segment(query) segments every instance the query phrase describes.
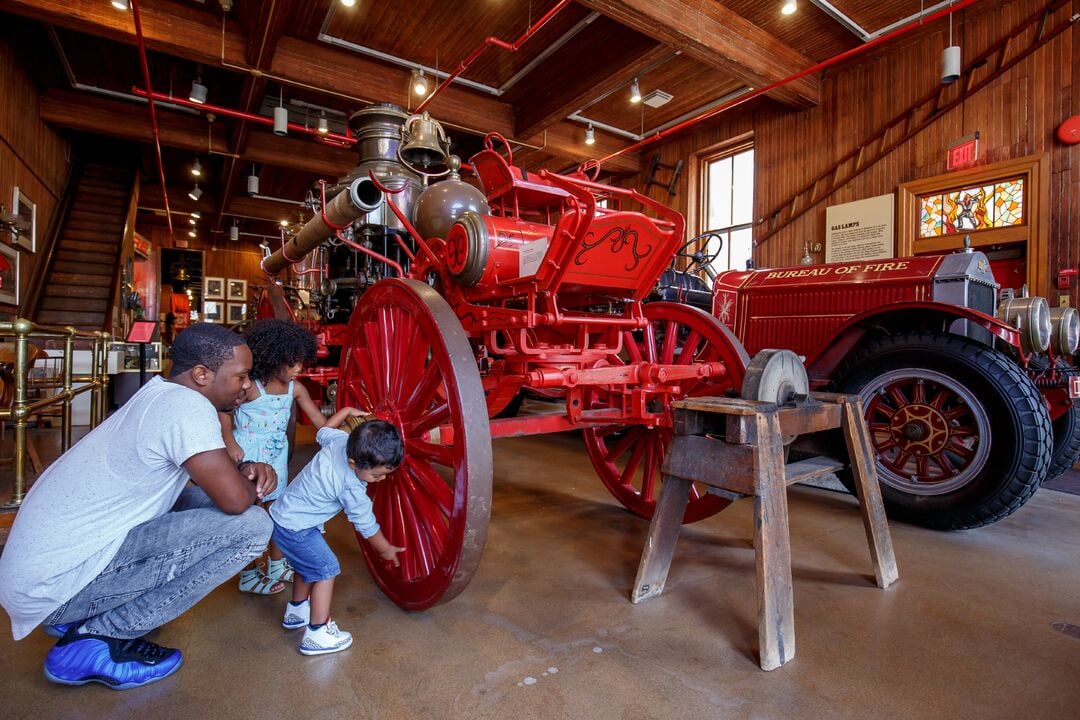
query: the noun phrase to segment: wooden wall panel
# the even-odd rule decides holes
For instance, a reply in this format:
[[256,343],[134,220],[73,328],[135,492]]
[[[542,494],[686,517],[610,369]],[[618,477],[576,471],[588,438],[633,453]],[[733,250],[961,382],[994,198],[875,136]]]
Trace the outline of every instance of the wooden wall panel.
[[[754,250],[758,266],[794,265],[802,255],[804,241],[823,242],[826,206],[897,191],[899,183],[946,173],[945,153],[950,142],[977,130],[980,134],[980,165],[1044,153],[1050,155],[1050,241],[1047,262],[1052,280],[1060,268],[1078,266],[1080,254],[1080,145],[1065,146],[1054,138],[1055,129],[1064,119],[1080,113],[1080,94],[1075,86],[1080,73],[1080,58],[1075,29],[1069,29],[905,143]],[[829,69],[823,76],[821,105],[801,112],[787,111],[768,101],[719,117],[643,151],[643,168],[655,153],[666,163],[693,159],[691,154],[752,130],[756,153],[755,211],[759,219],[771,208],[788,199],[890,119],[904,111],[939,83],[940,54],[947,41],[947,25],[938,22],[861,56],[851,64]],[[1028,16],[1046,6],[1045,0],[1005,0],[975,4],[958,16],[953,33],[967,61],[998,41]],[[652,197],[688,212],[692,196],[686,172],[673,199],[658,186],[644,190]],[[1053,23],[1080,11],[1080,0],[1074,0],[1053,14]],[[641,189],[645,175],[638,175],[626,182]],[[1074,281],[1070,302],[1076,307],[1079,295]],[[1056,290],[1048,292],[1051,305],[1057,304]],[[763,225],[755,229],[755,240],[761,239]]]
[[[0,204],[10,211],[12,204],[13,188],[17,186],[36,204],[38,249],[47,234],[54,210],[69,173],[69,143],[40,120],[38,92],[21,66],[12,48],[0,38]],[[38,255],[21,249],[20,301],[22,301]],[[10,319],[19,309],[9,305],[0,305],[0,317]],[[3,237],[0,241],[10,244],[10,237]]]

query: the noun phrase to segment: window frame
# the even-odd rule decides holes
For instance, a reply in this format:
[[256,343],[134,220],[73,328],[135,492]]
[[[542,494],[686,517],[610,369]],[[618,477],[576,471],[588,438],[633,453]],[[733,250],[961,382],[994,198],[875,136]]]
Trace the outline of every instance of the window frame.
[[[755,149],[753,133],[746,133],[709,147],[693,154],[691,186],[695,188],[694,202],[688,215],[688,227],[694,228],[693,237],[708,231],[721,231],[728,234],[727,244],[724,250],[729,254],[731,250],[730,235],[735,232],[743,230],[751,230],[751,251],[749,259],[754,261],[753,229],[755,225],[756,180],[757,176],[756,167],[757,153],[754,154],[754,181],[751,188],[750,221],[720,228],[712,228],[703,226],[708,216],[709,187],[708,178],[709,164]],[[704,250],[704,242],[692,250]],[[729,270],[745,270],[745,267],[730,267]]]

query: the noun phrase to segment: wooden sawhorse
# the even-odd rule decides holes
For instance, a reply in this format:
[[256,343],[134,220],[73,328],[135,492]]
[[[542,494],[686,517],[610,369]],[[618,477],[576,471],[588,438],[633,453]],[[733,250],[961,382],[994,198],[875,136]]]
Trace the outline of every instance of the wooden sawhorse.
[[[886,588],[899,578],[875,469],[875,456],[858,396],[812,392],[809,401],[781,407],[773,403],[715,397],[682,400],[675,403],[675,432],[662,468],[663,482],[630,600],[636,604],[662,594],[693,481],[703,483],[712,492],[731,499],[754,497],[760,665],[764,670],[774,670],[794,658],[794,617],[786,486],[829,474],[850,464],[856,484],[861,511],[878,587]],[[842,428],[850,463],[819,457],[784,465],[783,437]],[[723,439],[712,439],[705,434],[722,435]]]

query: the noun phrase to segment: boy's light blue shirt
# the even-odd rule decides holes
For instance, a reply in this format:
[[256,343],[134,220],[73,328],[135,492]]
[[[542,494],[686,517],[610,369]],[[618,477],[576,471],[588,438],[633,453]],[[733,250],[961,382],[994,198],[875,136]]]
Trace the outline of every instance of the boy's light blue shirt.
[[349,465],[346,453],[347,432],[325,426],[317,431],[316,440],[322,448],[287,487],[280,497],[270,508],[270,515],[277,524],[289,530],[298,531],[319,526],[343,510],[362,537],[369,538],[379,531],[370,500],[366,492],[366,483],[360,480]]

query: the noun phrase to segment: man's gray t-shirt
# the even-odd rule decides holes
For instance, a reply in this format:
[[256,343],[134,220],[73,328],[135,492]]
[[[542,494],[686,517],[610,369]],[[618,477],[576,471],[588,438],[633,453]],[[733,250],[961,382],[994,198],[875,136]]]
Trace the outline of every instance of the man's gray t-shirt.
[[0,561],[0,602],[11,617],[14,639],[25,637],[42,621],[97,577],[117,553],[129,530],[170,510],[190,477],[181,465],[195,454],[225,448],[217,412],[211,402],[195,390],[154,377],[114,414],[48,467],[32,487],[21,506]]

